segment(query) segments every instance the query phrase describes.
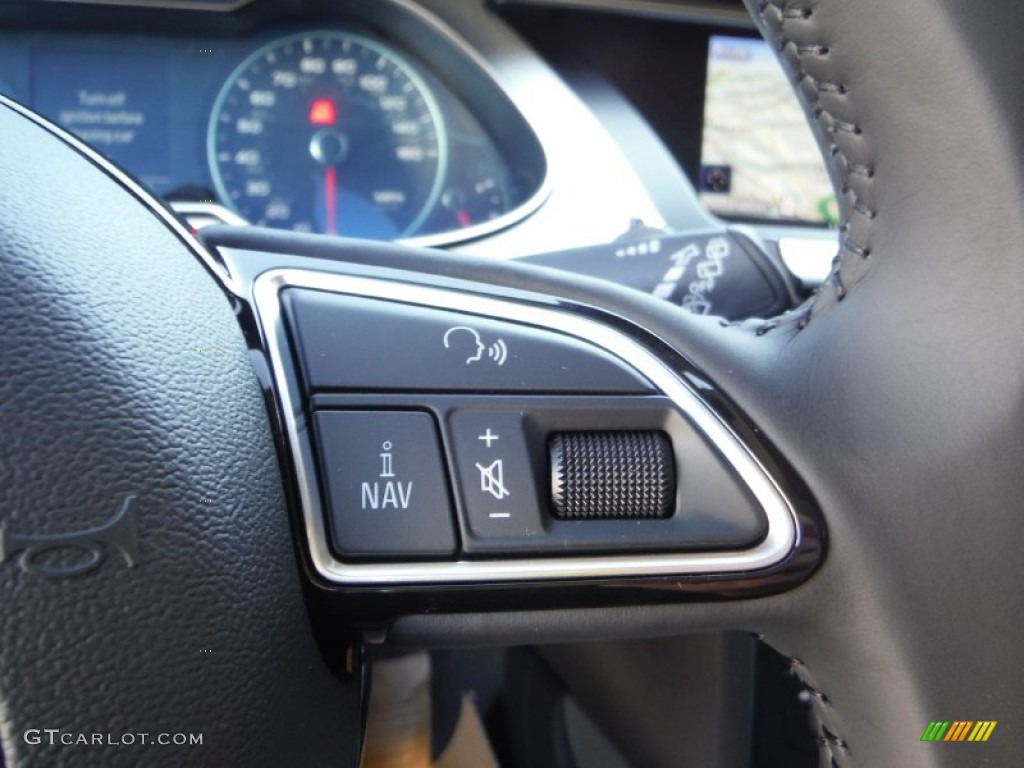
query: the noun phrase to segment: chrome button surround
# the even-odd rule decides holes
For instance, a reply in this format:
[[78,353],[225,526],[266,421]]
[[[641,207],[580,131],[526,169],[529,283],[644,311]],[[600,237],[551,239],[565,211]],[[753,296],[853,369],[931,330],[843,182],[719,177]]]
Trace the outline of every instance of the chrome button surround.
[[[408,586],[541,581],[736,574],[763,570],[781,563],[798,547],[800,534],[792,505],[756,457],[683,379],[643,345],[615,328],[564,309],[394,280],[310,270],[285,268],[266,271],[254,281],[253,294],[257,317],[264,333],[289,445],[296,470],[302,517],[312,563],[319,575],[327,581],[348,586]],[[682,416],[720,453],[762,508],[768,524],[765,538],[753,547],[741,550],[655,554],[516,558],[436,562],[353,563],[340,561],[329,548],[326,519],[316,479],[314,459],[303,398],[292,370],[290,343],[283,317],[279,293],[290,286],[434,308],[459,307],[460,312],[508,321],[567,334],[615,356],[638,371],[673,401]]]

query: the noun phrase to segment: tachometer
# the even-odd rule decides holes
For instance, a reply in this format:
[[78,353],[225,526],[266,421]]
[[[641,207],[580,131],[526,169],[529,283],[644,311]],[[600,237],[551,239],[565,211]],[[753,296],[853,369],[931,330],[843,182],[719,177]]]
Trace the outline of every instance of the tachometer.
[[208,130],[207,145],[213,182],[222,201],[253,223],[265,226],[387,240],[416,233],[437,203],[445,173],[446,144],[441,113],[427,85],[408,63],[379,43],[357,35],[331,31],[314,31],[276,40],[253,53],[232,72],[216,99]]

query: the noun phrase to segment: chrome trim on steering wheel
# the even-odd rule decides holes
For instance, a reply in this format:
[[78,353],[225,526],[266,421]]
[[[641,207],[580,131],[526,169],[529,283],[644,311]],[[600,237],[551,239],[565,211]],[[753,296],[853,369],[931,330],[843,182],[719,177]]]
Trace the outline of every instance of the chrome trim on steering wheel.
[[[255,279],[253,294],[258,319],[266,338],[274,380],[297,475],[302,515],[313,566],[325,580],[349,586],[386,586],[509,582],[712,574],[742,574],[767,569],[785,560],[799,545],[799,533],[793,508],[773,479],[748,448],[679,375],[641,344],[614,328],[565,310],[405,282],[299,269],[273,269]],[[521,323],[570,335],[610,353],[641,373],[674,402],[683,417],[712,445],[739,476],[763,510],[768,524],[765,539],[751,548],[731,551],[636,555],[514,558],[444,562],[352,563],[341,561],[330,551],[304,405],[290,370],[290,345],[281,311],[280,292],[289,286],[436,308],[458,307],[460,312]]]

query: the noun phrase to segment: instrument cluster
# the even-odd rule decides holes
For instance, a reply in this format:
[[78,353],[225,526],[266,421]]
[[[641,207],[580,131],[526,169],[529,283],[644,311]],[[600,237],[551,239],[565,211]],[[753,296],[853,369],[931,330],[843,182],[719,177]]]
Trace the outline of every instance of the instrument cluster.
[[114,160],[169,203],[219,205],[247,223],[289,230],[441,245],[492,232],[527,215],[539,202],[544,190],[545,160],[536,137],[483,71],[458,58],[454,42],[436,67],[380,29],[341,22],[296,28],[275,25],[250,35],[200,38],[190,36],[34,29],[0,31],[0,91],[34,108]]

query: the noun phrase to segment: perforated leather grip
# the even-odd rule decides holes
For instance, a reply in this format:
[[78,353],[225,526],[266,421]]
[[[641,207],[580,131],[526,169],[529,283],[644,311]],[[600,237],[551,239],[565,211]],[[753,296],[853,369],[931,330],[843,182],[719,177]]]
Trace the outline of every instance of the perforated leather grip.
[[548,443],[551,472],[552,504],[555,518],[577,519],[665,518],[672,514],[675,495],[675,475],[672,445],[665,433],[654,431],[623,431],[619,432],[567,432],[554,434]]

